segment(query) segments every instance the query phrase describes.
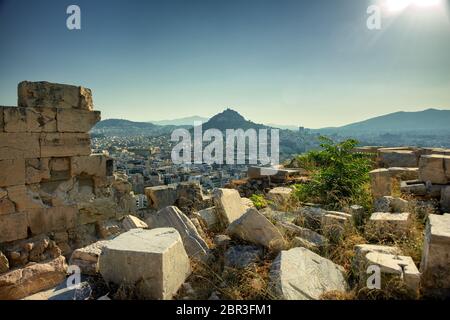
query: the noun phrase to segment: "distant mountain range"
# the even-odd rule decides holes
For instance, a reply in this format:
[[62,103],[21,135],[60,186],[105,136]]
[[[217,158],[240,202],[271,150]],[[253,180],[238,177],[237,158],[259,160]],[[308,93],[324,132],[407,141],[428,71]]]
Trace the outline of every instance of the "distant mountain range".
[[193,126],[195,121],[196,122],[201,122],[203,123],[208,121],[209,119],[204,117],[198,116],[190,116],[192,117],[187,117],[169,120],[151,121],[149,122],[158,125],[166,125],[183,126],[187,125],[189,126]]
[[450,131],[450,110],[427,109],[422,111],[412,112],[406,112],[402,111],[376,117],[363,121],[354,123],[339,127],[332,127],[313,130],[322,133],[354,134],[373,133],[391,133],[414,132],[433,132]]
[[[280,148],[283,153],[288,155],[305,151],[317,146],[317,135],[325,135],[340,138],[352,137],[357,139],[364,145],[409,145],[443,147],[450,147],[450,110],[427,109],[423,111],[413,112],[397,112],[346,125],[341,127],[334,127],[306,130],[302,132],[298,130],[289,130],[280,128]],[[168,122],[183,124],[181,125],[162,125],[145,122],[134,122],[126,120],[112,119],[100,121],[91,132],[97,134],[122,136],[139,135],[157,136],[168,135],[176,128],[182,127],[192,129],[192,124],[194,120],[204,121],[206,118],[196,116],[187,118],[172,120]],[[245,130],[250,128],[259,129],[275,127],[262,124],[258,124],[246,119],[236,111],[230,109],[226,110],[212,117],[202,125],[204,131],[211,128],[215,128],[220,130],[241,128]]]

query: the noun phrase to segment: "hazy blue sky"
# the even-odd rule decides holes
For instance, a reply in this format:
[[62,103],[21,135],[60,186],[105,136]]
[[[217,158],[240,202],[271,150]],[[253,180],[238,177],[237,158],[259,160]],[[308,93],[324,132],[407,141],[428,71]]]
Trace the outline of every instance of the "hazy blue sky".
[[[381,31],[371,31],[366,28],[366,9],[372,1],[350,0],[241,0],[181,0],[138,1],[62,0],[23,1],[19,0],[0,0],[0,105],[16,105],[16,85],[23,80],[59,82],[86,86],[93,90],[96,109],[102,111],[102,118],[122,118],[140,121],[160,120],[194,115],[211,116],[230,106],[255,122],[304,125],[311,128],[341,125],[379,115],[401,110],[410,111],[430,108],[450,109],[450,28],[448,8],[409,8],[400,14],[384,14]],[[82,30],[70,32],[66,27],[66,9],[71,3],[81,6]]]

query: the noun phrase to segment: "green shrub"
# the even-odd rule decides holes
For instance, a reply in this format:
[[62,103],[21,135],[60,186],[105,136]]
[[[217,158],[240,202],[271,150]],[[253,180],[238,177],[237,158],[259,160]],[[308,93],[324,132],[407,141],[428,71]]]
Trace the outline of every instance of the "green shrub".
[[263,195],[253,194],[252,196],[251,194],[250,200],[252,201],[254,205],[257,209],[261,209],[267,207],[270,203],[270,201],[266,200]]
[[335,143],[330,139],[325,137],[320,137],[321,143],[321,150],[317,151],[312,151],[297,158],[311,173],[311,179],[308,183],[295,186],[295,193],[300,201],[310,201],[320,203],[332,209],[341,208],[350,204],[359,204],[366,207],[370,206],[371,201],[369,185],[369,172],[372,166],[372,161],[369,155],[352,152],[352,149],[357,146],[358,141],[350,139],[341,142]]

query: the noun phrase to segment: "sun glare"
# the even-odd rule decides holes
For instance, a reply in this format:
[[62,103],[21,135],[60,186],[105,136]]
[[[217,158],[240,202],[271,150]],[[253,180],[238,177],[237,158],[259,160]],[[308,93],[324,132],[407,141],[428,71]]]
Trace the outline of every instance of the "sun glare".
[[443,4],[443,0],[386,0],[385,5],[387,9],[390,13],[399,13],[412,6],[415,7],[424,8],[428,8],[437,7]]

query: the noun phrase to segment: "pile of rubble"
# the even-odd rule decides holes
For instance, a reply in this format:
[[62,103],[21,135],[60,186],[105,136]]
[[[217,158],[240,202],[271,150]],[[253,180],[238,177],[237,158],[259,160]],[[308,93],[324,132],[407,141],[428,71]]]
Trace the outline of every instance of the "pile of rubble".
[[18,107],[0,107],[0,299],[17,299],[56,285],[66,277],[65,257],[69,257],[73,250],[87,245],[109,235],[122,217],[134,212],[135,202],[131,193],[131,187],[125,176],[113,175],[113,161],[104,155],[91,153],[91,142],[88,132],[100,119],[100,112],[93,110],[91,90],[82,87],[38,82],[21,82],[18,87]]

